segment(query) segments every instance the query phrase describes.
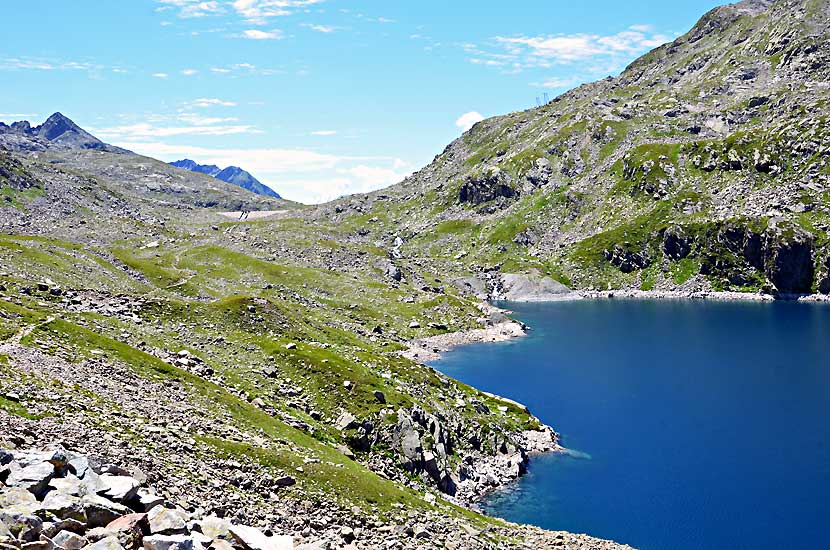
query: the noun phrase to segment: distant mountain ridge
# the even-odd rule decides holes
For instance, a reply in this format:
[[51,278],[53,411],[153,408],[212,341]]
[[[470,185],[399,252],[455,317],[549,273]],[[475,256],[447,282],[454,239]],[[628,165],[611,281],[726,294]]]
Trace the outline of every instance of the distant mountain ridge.
[[21,121],[15,122],[10,125],[0,122],[0,143],[15,149],[23,149],[28,150],[40,148],[56,147],[63,149],[88,149],[119,153],[126,153],[130,151],[104,143],[80,127],[74,122],[59,111],[52,115],[41,125],[33,127],[29,121]]
[[232,166],[222,169],[215,165],[202,165],[190,159],[184,159],[169,163],[173,166],[194,172],[202,173],[210,176],[225,182],[233,184],[257,194],[279,199],[283,198],[269,187],[263,184],[248,172],[236,166]]

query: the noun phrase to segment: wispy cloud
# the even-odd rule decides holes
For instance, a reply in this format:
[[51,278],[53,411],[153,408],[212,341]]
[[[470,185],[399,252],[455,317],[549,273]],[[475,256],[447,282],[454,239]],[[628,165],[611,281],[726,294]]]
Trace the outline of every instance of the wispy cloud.
[[[157,125],[146,122],[126,125],[97,128],[91,129],[96,136],[106,140],[116,140],[124,142],[139,141],[151,138],[162,138],[178,136],[223,136],[243,134],[257,134],[263,132],[250,125],[206,124],[204,122],[211,122],[233,120],[216,118],[212,120],[203,120],[193,117],[188,120],[201,121],[201,125],[190,124],[182,126],[166,125]],[[189,117],[183,117],[181,121],[187,121]]]
[[557,67],[588,64],[590,68],[616,67],[630,59],[670,40],[668,35],[653,32],[648,25],[636,25],[615,34],[606,35],[585,33],[529,36],[496,36],[487,45],[467,44],[461,45],[469,55],[469,62],[476,64],[497,67],[506,72],[516,73],[529,69]]
[[325,25],[304,23],[302,26],[310,29],[317,32],[326,34],[331,33],[337,30],[337,27]]
[[103,65],[86,61],[65,60],[25,57],[9,57],[5,58],[0,58],[0,70],[26,70],[49,71],[80,71],[97,72],[109,68]]
[[237,15],[241,17],[247,22],[251,24],[264,25],[271,18],[288,16],[298,11],[323,2],[323,0],[235,0],[230,3]]
[[247,39],[256,40],[281,40],[284,36],[283,31],[276,29],[270,31],[266,31],[255,29],[249,29],[242,32],[242,33],[236,36]]
[[332,136],[337,134],[337,131],[333,130],[316,130],[318,131],[314,131],[310,132],[311,135],[316,136]]
[[39,115],[34,113],[0,113],[0,120],[9,121],[29,120],[38,118]]
[[160,73],[153,73],[151,76],[155,78],[162,79],[166,79],[170,76],[168,75],[170,74],[158,72]]
[[224,6],[218,1],[188,0],[157,0],[162,6],[158,11],[166,11],[166,9],[173,8],[177,10],[177,15],[182,18],[197,18],[221,14],[226,12]]
[[220,107],[234,107],[237,105],[235,102],[222,100],[217,98],[199,98],[194,100],[185,102],[181,105],[185,109]]
[[182,75],[187,76],[192,76],[198,74],[199,71],[195,69],[185,69],[181,71],[180,71]]

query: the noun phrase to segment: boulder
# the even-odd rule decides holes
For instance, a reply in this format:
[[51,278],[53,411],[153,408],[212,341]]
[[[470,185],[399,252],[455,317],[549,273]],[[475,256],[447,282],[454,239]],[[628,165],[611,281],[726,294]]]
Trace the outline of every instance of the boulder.
[[338,430],[343,431],[355,427],[357,419],[350,412],[344,411],[338,418],[335,423],[335,426]]
[[103,527],[109,524],[121,516],[129,514],[133,511],[121,504],[116,503],[97,495],[87,495],[81,499],[83,504],[85,513],[87,517],[87,523],[90,528]]
[[559,300],[573,295],[570,289],[564,285],[548,277],[542,275],[537,271],[532,271],[526,274],[503,274],[500,279],[500,287],[495,298],[512,301],[523,302],[542,302]]
[[114,536],[110,536],[103,539],[99,541],[84,547],[88,550],[126,550],[118,538]]
[[106,488],[103,492],[107,498],[120,502],[126,502],[135,496],[141,484],[133,477],[121,475],[102,475],[100,478]]
[[87,518],[84,505],[80,497],[75,496],[57,491],[51,491],[46,496],[40,506],[42,510],[60,519],[74,519],[85,524]]
[[154,535],[143,538],[143,546],[144,550],[202,550],[202,545],[191,537],[184,535]]
[[230,524],[228,520],[212,515],[200,520],[195,523],[195,529],[197,530],[207,537],[212,540],[228,536],[229,532]]
[[60,531],[52,540],[55,544],[64,550],[79,550],[89,544],[86,538],[70,531]]
[[183,510],[166,508],[162,506],[157,506],[148,513],[149,524],[151,533],[156,534],[171,535],[188,533],[187,525],[189,518],[187,514]]
[[230,532],[233,538],[242,546],[247,550],[293,550],[293,539],[289,536],[277,536],[267,537],[262,532],[255,528],[247,526],[237,525],[230,526]]
[[5,510],[0,510],[0,524],[3,524],[12,535],[22,542],[33,542],[37,540],[41,533],[43,528],[43,523],[40,518],[32,514],[22,513]]
[[44,461],[33,464],[20,469],[11,471],[5,483],[8,487],[16,487],[23,488],[29,491],[39,498],[43,496],[48,489],[48,485],[55,472],[55,467],[49,462]]

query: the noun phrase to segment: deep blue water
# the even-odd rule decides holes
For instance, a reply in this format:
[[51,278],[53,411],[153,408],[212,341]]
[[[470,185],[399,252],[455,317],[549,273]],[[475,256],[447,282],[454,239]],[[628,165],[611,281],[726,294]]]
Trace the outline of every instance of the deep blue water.
[[529,337],[506,343],[477,344],[455,350],[433,366],[457,379],[525,403],[537,416],[560,432],[564,446],[590,455],[590,459],[548,455],[532,460],[530,473],[511,488],[488,499],[487,512],[507,519],[613,539],[646,550],[826,549],[830,524],[830,305],[815,304],[609,300],[535,304],[508,304],[515,316],[534,328]]

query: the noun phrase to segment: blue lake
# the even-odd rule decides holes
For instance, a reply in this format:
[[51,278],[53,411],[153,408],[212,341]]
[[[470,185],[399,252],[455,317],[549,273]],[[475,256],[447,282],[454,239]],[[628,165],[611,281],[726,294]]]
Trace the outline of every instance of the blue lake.
[[493,495],[484,505],[489,513],[514,521],[610,538],[645,550],[826,549],[830,524],[830,305],[814,304],[608,300],[534,304],[507,304],[517,318],[533,327],[529,337],[505,343],[476,344],[455,350],[433,366],[473,386],[524,402],[537,416],[560,432],[564,445],[591,457],[545,456],[532,459],[530,473],[506,491]]

